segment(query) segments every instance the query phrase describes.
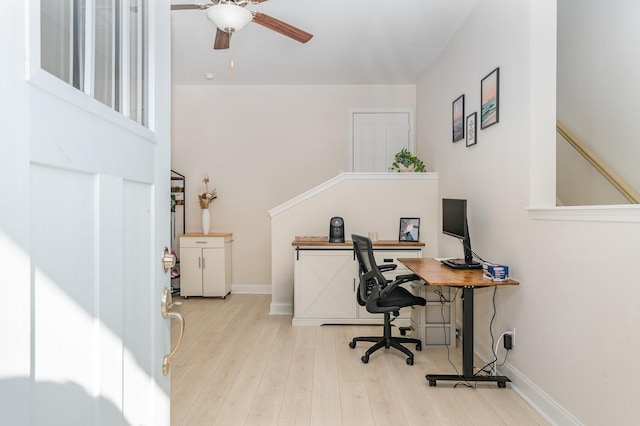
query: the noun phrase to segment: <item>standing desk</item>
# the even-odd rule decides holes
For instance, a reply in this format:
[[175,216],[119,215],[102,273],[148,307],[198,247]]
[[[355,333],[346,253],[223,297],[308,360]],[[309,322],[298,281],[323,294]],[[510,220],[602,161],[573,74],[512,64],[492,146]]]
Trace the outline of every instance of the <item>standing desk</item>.
[[425,375],[430,386],[435,386],[437,380],[452,381],[495,382],[502,388],[506,387],[506,382],[511,382],[507,376],[476,376],[473,371],[474,343],[474,289],[507,285],[519,285],[517,281],[512,280],[496,282],[482,278],[482,269],[469,270],[461,269],[454,269],[444,265],[440,261],[430,258],[401,258],[396,259],[405,265],[428,285],[433,286],[449,286],[463,289],[463,316],[462,320],[463,328],[462,356],[463,366],[463,375],[429,374]]

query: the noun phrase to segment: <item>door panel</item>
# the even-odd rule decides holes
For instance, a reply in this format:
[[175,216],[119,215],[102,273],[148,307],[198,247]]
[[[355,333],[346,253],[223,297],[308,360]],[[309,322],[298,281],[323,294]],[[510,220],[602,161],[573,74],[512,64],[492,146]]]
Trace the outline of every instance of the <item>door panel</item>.
[[303,283],[304,289],[294,295],[295,299],[294,307],[296,318],[342,318],[347,319],[356,317],[356,298],[354,288],[354,281],[357,268],[354,260],[352,251],[337,252],[325,251],[309,251],[300,253],[295,278],[297,282]]
[[352,118],[351,165],[351,170],[355,172],[387,172],[391,166],[395,154],[403,148],[413,150],[412,136],[413,132],[411,113],[407,112],[353,112]]
[[203,292],[202,287],[202,267],[201,263],[202,249],[200,248],[188,247],[180,247],[180,272],[181,276],[180,285],[181,296],[202,296]]
[[[98,288],[96,277],[97,269],[94,231],[96,224],[94,179],[92,175],[33,165],[30,172],[32,208],[30,214],[32,250],[32,269],[34,312],[33,337],[34,353],[33,366],[35,383],[34,400],[38,410],[33,410],[34,424],[92,424],[96,413],[96,405],[86,404],[97,391],[93,373],[94,365],[100,367],[101,358],[99,350],[103,339],[93,339],[95,320],[99,323],[99,310],[96,304]],[[114,383],[107,391],[113,398],[112,404],[117,413],[120,403],[121,383]],[[73,214],[69,214],[69,207],[64,205],[65,194],[73,194],[80,199],[88,201],[74,206]],[[122,350],[117,341],[114,347],[106,349]],[[54,210],[47,206],[58,206]]]
[[227,296],[224,292],[225,267],[224,252],[224,248],[206,248],[202,250],[203,252],[204,265],[203,272],[203,296],[211,297],[220,296]]
[[148,294],[155,294],[154,283],[149,280],[150,271],[160,270],[160,257],[153,258],[148,256],[141,257],[139,253],[146,253],[151,246],[153,233],[151,215],[152,185],[123,180],[122,184],[124,217],[122,254],[124,293],[122,300],[124,308],[124,317],[123,342],[124,346],[123,369],[124,384],[123,406],[127,422],[131,424],[147,424],[152,420],[148,417],[153,409],[153,392],[141,393],[139,390],[148,388],[149,377],[153,376],[151,369],[155,362],[153,348],[153,324],[151,320],[155,315],[160,315],[160,295],[155,299]]

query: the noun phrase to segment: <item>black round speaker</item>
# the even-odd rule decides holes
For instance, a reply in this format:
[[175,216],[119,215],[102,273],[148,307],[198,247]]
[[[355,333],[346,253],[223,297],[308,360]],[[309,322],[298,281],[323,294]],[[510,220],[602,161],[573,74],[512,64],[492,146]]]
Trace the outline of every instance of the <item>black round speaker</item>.
[[344,232],[344,220],[340,217],[332,217],[330,223],[329,242],[340,243],[345,243]]

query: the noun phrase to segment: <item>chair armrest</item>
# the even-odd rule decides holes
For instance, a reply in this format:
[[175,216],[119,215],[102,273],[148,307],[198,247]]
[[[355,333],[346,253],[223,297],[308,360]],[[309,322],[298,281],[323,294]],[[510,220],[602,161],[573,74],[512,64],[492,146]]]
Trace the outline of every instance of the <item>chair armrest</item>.
[[412,281],[417,281],[421,279],[415,274],[407,274],[405,275],[399,275],[383,289],[380,293],[380,298],[384,298],[398,286],[404,283]]
[[380,272],[384,272],[394,270],[397,268],[397,264],[384,264],[382,265],[378,265],[378,270],[379,268]]

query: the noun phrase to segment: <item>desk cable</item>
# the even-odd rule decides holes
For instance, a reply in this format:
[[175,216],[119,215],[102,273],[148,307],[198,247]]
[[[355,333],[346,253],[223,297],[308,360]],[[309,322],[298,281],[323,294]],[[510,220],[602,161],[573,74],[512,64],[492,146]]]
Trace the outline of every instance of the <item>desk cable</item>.
[[467,249],[471,252],[472,256],[479,260],[479,261],[483,263],[488,263],[474,251],[469,247],[468,247],[462,239],[459,240],[463,246],[463,248]]
[[[442,286],[438,286],[433,292],[439,297],[439,301],[441,306],[441,315],[443,332],[444,338],[444,342],[447,352],[447,358],[449,363],[453,368],[457,376],[462,376],[456,366],[452,361],[450,357],[450,353],[449,342],[447,340],[448,333],[446,327],[446,321],[444,313],[444,307],[447,302],[453,304],[457,298],[461,288],[456,288],[453,298],[447,299],[444,295],[442,290]],[[455,384],[454,388],[459,385],[463,385],[467,387],[475,388],[475,385],[472,384],[465,380],[464,382],[460,381]]]
[[[484,372],[488,375],[494,375],[495,369],[495,365],[498,359],[497,358],[496,349],[494,349],[495,339],[493,332],[493,325],[496,315],[497,311],[495,302],[497,290],[497,286],[494,286],[493,291],[492,301],[493,307],[493,314],[490,322],[489,329],[490,334],[491,338],[491,344],[492,352],[494,359],[487,363],[477,371],[474,375],[475,376],[479,375]],[[485,370],[490,367],[489,371]]]

